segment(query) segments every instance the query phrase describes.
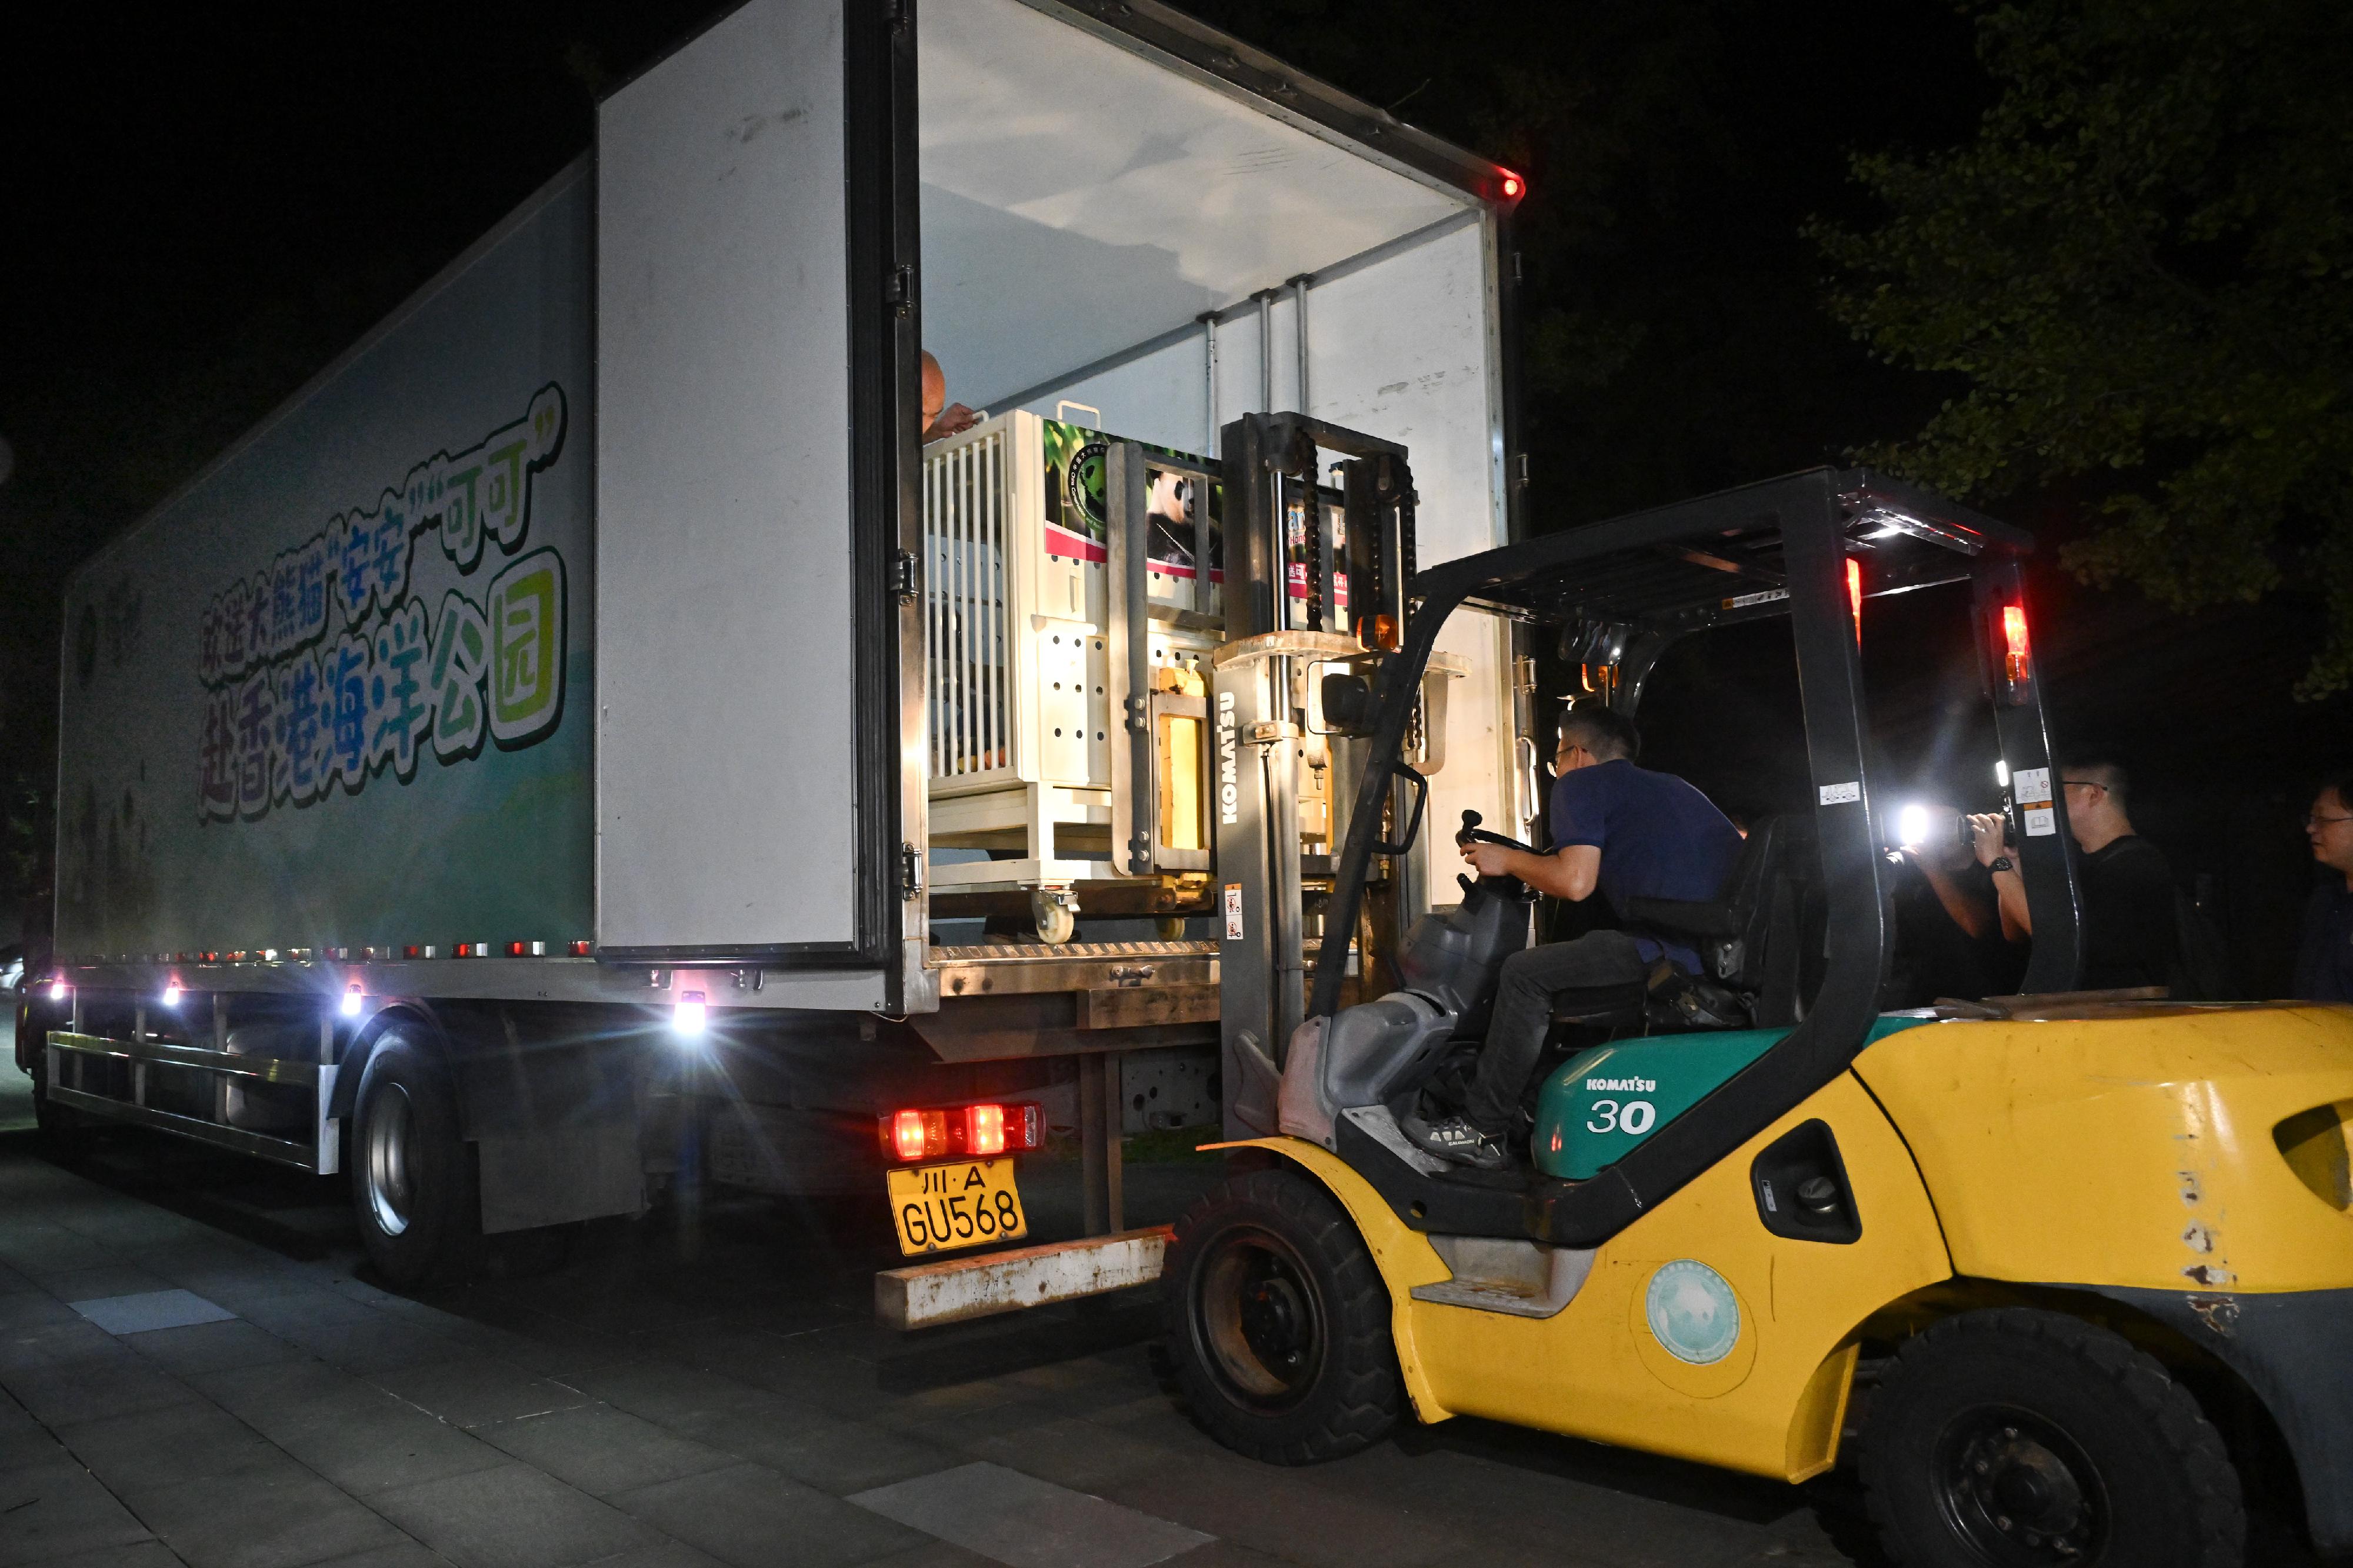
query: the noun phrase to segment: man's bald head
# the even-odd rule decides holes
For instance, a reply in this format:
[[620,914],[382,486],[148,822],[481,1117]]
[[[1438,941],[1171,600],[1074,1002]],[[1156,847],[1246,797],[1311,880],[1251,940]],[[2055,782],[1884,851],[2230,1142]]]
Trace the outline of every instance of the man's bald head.
[[923,351],[921,357],[922,407],[924,430],[928,431],[944,407],[946,400],[944,374],[935,357],[928,351]]

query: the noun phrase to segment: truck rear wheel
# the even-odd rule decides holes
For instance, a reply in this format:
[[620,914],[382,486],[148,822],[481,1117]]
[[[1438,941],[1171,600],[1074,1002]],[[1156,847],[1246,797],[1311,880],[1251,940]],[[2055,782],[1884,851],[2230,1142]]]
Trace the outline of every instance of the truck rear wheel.
[[396,1025],[378,1038],[367,1060],[356,1100],[351,1147],[351,1185],[355,1214],[367,1253],[380,1273],[396,1285],[408,1288],[471,1266],[480,1238],[479,1206],[471,1162],[460,1135],[454,1094],[440,1062],[406,1028]]
[[1288,1168],[1250,1172],[1219,1184],[1179,1220],[1163,1274],[1163,1310],[1177,1379],[1196,1422],[1225,1446],[1262,1461],[1297,1465],[1337,1458],[1378,1441],[1396,1424],[1402,1403],[1388,1290],[1352,1221],[1324,1188]]
[[2232,1568],[2242,1561],[2244,1516],[2239,1482],[2218,1433],[2161,1365],[2115,1333],[2057,1312],[2010,1308],[1963,1315],[1938,1323],[1903,1346],[1872,1402],[1860,1468],[1873,1519],[1891,1560],[1905,1568],[2036,1568],[2042,1564],[2108,1564],[2136,1568]]

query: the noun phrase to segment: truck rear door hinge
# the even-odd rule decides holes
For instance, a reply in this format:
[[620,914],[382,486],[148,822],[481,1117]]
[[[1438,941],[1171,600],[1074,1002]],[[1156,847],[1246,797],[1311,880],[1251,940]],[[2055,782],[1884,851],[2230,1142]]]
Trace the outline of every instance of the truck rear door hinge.
[[902,844],[900,851],[900,877],[902,900],[913,900],[922,893],[923,856],[917,846],[909,842]]
[[892,268],[885,279],[883,291],[884,302],[892,307],[895,314],[903,317],[911,312],[915,292],[914,269],[912,265],[902,264]]
[[894,552],[890,571],[890,592],[902,602],[912,602],[919,598],[920,591],[917,556],[913,551]]

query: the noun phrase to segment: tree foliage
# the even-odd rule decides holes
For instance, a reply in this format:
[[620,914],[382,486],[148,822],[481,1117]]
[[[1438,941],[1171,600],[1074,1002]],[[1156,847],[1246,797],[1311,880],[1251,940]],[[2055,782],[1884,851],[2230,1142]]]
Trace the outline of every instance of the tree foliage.
[[2280,587],[2323,596],[2328,629],[2298,692],[2315,698],[2353,685],[2353,121],[2344,96],[2353,75],[2353,6],[2322,0],[2013,0],[1978,12],[1978,56],[2001,91],[1970,142],[1930,156],[1863,155],[1853,169],[1886,209],[1876,228],[1816,225],[1813,237],[1845,272],[1832,308],[1857,333],[1898,363],[1965,376],[1967,386],[1912,439],[1873,455],[1952,493],[1987,495],[2067,480],[2094,497],[2099,527],[2064,551],[2064,563],[2095,584],[2127,580],[2177,610],[2257,598]]

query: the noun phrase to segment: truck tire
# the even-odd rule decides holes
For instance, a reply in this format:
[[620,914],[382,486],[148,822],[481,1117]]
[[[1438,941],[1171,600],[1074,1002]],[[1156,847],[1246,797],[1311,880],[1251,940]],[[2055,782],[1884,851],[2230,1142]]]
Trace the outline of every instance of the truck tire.
[[1178,1222],[1163,1272],[1163,1311],[1176,1382],[1195,1421],[1226,1447],[1262,1461],[1297,1466],[1357,1452],[1384,1436],[1398,1419],[1402,1400],[1388,1289],[1352,1221],[1323,1186],[1288,1167],[1253,1171],[1229,1178],[1206,1194]]
[[355,1215],[369,1258],[390,1283],[406,1288],[465,1271],[477,1261],[480,1239],[479,1202],[472,1157],[460,1136],[455,1098],[444,1068],[410,1026],[395,1024],[377,1038],[367,1059],[355,1101],[351,1147],[350,1178]]
[[1938,1322],[1900,1349],[1874,1396],[1862,1439],[1860,1470],[1873,1519],[1890,1560],[1905,1568],[2004,1568],[2048,1563],[2145,1568],[2234,1568],[2242,1562],[2245,1522],[2240,1483],[2217,1431],[2162,1366],[2116,1333],[2055,1311],[2009,1308],[1965,1314]]

